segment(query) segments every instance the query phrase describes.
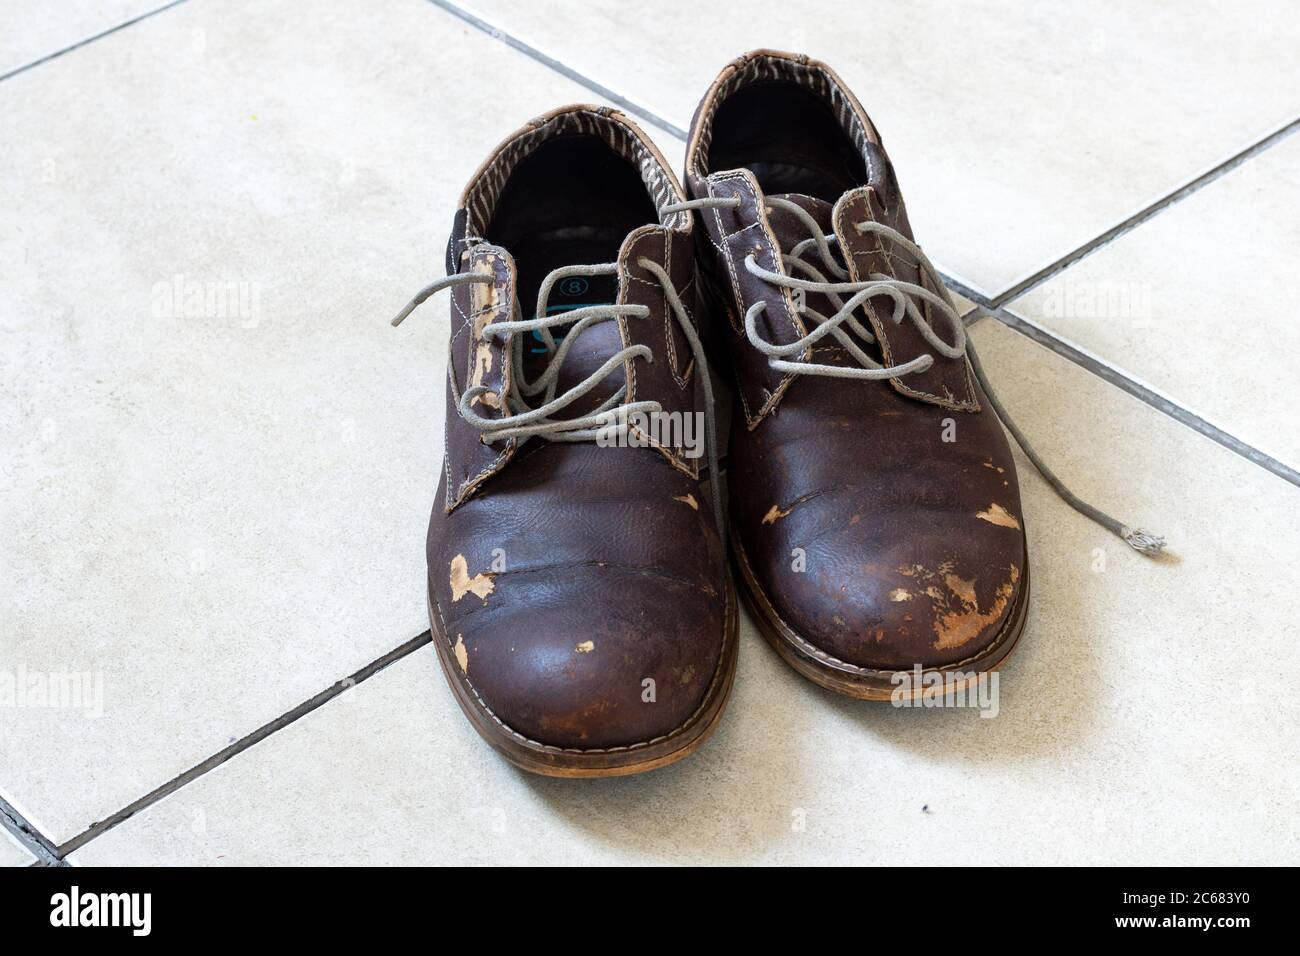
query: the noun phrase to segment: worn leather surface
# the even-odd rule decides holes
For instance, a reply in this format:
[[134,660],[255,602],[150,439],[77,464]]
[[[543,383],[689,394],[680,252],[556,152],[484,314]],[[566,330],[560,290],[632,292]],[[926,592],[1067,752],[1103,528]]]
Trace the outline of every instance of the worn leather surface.
[[[501,730],[544,745],[583,751],[626,747],[671,734],[698,711],[721,658],[725,622],[726,555],[698,475],[700,463],[681,448],[601,447],[591,442],[529,442],[488,445],[460,416],[448,395],[445,461],[425,542],[433,607],[456,663],[451,676],[467,685],[500,722]],[[666,268],[688,310],[693,310],[695,289],[692,224],[687,222],[679,230],[648,224],[629,235],[620,252],[619,301],[648,305],[650,316],[596,326],[577,343],[564,367],[561,388],[582,379],[624,344],[646,343],[654,352],[654,362],[634,360],[609,379],[612,388],[626,378],[634,400],[659,400],[667,411],[700,409],[690,349],[669,312],[661,286],[636,260],[645,256]],[[508,250],[469,240],[464,254],[451,256],[461,270],[474,269],[495,276],[495,285],[458,287],[453,298],[448,390],[453,394],[471,381],[507,388],[507,347],[483,341],[482,327],[509,317],[513,268]],[[489,402],[478,412],[492,416],[500,411]],[[608,119],[636,128],[614,113]]]
[[[736,389],[746,401],[746,415],[733,419],[728,472],[731,522],[760,586],[781,620],[800,637],[839,661],[865,668],[893,669],[953,665],[979,657],[997,639],[1018,599],[1027,564],[1016,468],[1004,433],[963,358],[948,359],[934,352],[908,322],[892,324],[892,300],[878,297],[864,313],[878,339],[876,360],[897,365],[923,353],[936,355],[932,368],[896,382],[860,381],[794,374],[786,384],[748,340],[737,321],[753,301],[766,300],[771,321],[764,333],[772,341],[792,341],[798,317],[787,314],[776,290],[745,272],[742,260],[751,252],[772,269],[772,240],[787,251],[808,233],[791,214],[775,209],[766,217],[754,177],[733,171],[692,168],[688,155],[688,185],[693,196],[742,195],[740,209],[701,213],[705,234],[697,244],[725,340]],[[912,235],[897,182],[883,146],[867,145],[869,180],[832,203],[806,196],[789,196],[841,240],[847,267],[855,279],[877,271],[918,283],[916,262],[852,228],[854,222],[872,218]],[[857,364],[829,337],[813,350],[818,364]],[[829,316],[834,308],[812,295],[808,304]],[[935,331],[951,342],[948,326],[936,318]],[[696,113],[697,124],[713,113],[706,102]],[[794,57],[804,68],[820,64]]]
[[451,290],[452,333],[447,372],[448,382],[444,467],[446,480],[443,498],[448,508],[452,508],[503,467],[516,450],[517,441],[510,439],[491,447],[480,442],[481,432],[469,424],[456,412],[458,395],[469,387],[484,385],[492,390],[475,399],[471,407],[486,418],[502,418],[502,396],[509,388],[511,369],[504,341],[483,335],[488,324],[510,321],[515,294],[516,268],[507,250],[483,242],[461,254],[461,271],[491,275],[494,283],[459,286]]
[[[686,722],[701,702],[719,660],[724,624],[724,553],[696,481],[655,459],[649,449],[600,448],[590,443],[536,443],[480,493],[449,515],[435,509],[427,544],[430,578],[450,645],[463,644],[463,676],[498,717],[512,729],[537,742],[567,748],[590,749],[630,745],[666,735]],[[451,587],[456,556],[463,556],[467,579],[484,574],[492,589],[483,595]],[[654,703],[643,701],[647,680],[654,680]],[[494,548],[503,554],[502,570],[493,572]]]

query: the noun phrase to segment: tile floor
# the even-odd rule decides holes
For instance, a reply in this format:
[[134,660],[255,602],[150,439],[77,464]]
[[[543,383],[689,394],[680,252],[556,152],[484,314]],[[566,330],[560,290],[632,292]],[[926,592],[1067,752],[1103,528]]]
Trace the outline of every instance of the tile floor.
[[163,0],[62,0],[56,5],[44,0],[9,0],[0,7],[0,76],[9,76],[67,48],[136,20],[164,6]]
[[[1300,20],[1279,2],[1221,16],[1213,3],[1148,8],[1109,2],[1066,13],[1025,2],[987,3],[964,19],[926,2],[904,14],[881,2],[829,19],[764,0],[726,34],[682,18],[699,3],[642,8],[596,0],[557,15],[515,0],[477,0],[472,9],[418,0],[370,4],[189,0],[168,6],[122,3],[8,4],[0,17],[0,262],[0,422],[8,436],[0,488],[0,676],[85,674],[76,707],[0,707],[0,796],[57,851],[0,836],[0,865],[51,863],[815,862],[820,861],[1282,863],[1300,860],[1300,706],[1292,686],[1300,570],[1300,438],[1275,392],[1300,384],[1286,308],[1300,292],[1300,136],[1274,135],[1300,114]],[[385,325],[394,304],[437,273],[455,196],[488,148],[528,117],[570,100],[626,102],[659,120],[642,124],[675,163],[693,102],[727,57],[762,44],[827,58],[854,85],[891,145],[921,242],[988,309],[972,333],[1005,402],[1076,491],[1170,537],[1170,559],[1142,560],[1060,503],[1022,459],[1035,588],[1028,633],[1002,676],[999,716],[872,707],[816,690],[779,663],[745,621],[737,688],[717,736],[689,761],[641,778],[583,783],[527,778],[488,752],[456,709],[429,649],[411,641],[425,630],[422,539],[441,443],[443,333],[433,326],[399,336]],[[222,317],[195,318],[172,292],[176,279],[228,293]],[[367,676],[317,707],[303,705],[358,670]],[[480,27],[483,20],[540,53],[533,57]]]

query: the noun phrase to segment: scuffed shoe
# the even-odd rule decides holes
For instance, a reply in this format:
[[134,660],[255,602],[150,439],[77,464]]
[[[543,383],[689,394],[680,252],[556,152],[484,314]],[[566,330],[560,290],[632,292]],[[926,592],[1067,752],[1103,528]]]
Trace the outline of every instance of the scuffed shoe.
[[1023,629],[1029,588],[1028,559],[1015,463],[997,416],[971,366],[964,327],[933,268],[914,242],[892,165],[869,118],[839,77],[825,65],[798,55],[759,50],[728,65],[696,111],[687,152],[686,183],[705,232],[698,246],[717,324],[725,325],[738,406],[730,436],[728,472],[733,551],[752,608],[767,639],[800,673],[833,690],[864,698],[889,698],[901,675],[921,671],[978,672],[994,668],[1010,653]]
[[464,192],[447,251],[447,276],[422,291],[393,324],[438,290],[452,288],[444,463],[426,541],[433,641],[456,698],[478,732],[518,767],[550,775],[595,776],[634,773],[671,763],[696,749],[720,719],[736,663],[737,611],[720,532],[721,507],[704,485],[712,411],[706,364],[694,323],[693,216],[671,208],[685,199],[658,151],[628,119],[606,107],[575,106],[553,111],[511,136],[484,163]]

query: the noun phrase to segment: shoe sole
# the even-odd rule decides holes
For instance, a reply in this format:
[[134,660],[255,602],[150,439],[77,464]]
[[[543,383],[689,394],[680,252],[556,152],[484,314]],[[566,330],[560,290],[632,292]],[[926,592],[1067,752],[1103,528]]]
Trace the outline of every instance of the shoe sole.
[[[744,585],[742,591],[746,605],[763,637],[790,666],[804,677],[829,690],[854,698],[868,700],[888,700],[920,697],[925,687],[911,687],[907,693],[900,693],[894,679],[899,674],[915,675],[915,670],[875,669],[854,665],[835,659],[799,635],[782,620],[757,582],[738,537],[733,531],[729,538],[733,562]],[[1027,566],[1017,601],[998,636],[977,656],[959,663],[923,669],[924,674],[984,673],[997,670],[1006,662],[1024,630],[1029,600],[1029,572]],[[971,676],[953,682],[954,693],[963,689],[976,677]]]
[[430,624],[442,671],[462,711],[482,738],[516,767],[532,773],[555,777],[611,777],[637,774],[667,766],[693,754],[713,732],[721,718],[734,681],[738,642],[738,613],[735,589],[728,574],[726,581],[726,620],[721,655],[703,702],[683,725],[663,736],[644,742],[616,748],[584,750],[551,746],[530,739],[508,727],[486,706],[462,674],[451,649],[432,591],[427,592]]

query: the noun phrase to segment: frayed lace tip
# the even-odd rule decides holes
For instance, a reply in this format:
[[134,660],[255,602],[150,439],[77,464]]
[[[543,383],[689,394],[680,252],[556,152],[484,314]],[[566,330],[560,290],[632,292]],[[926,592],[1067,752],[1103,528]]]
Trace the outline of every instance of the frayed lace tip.
[[1132,529],[1124,528],[1122,534],[1123,539],[1135,550],[1146,555],[1156,555],[1162,552],[1166,544],[1165,538],[1139,529]]

